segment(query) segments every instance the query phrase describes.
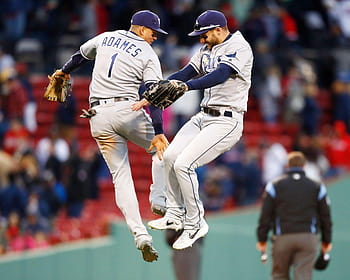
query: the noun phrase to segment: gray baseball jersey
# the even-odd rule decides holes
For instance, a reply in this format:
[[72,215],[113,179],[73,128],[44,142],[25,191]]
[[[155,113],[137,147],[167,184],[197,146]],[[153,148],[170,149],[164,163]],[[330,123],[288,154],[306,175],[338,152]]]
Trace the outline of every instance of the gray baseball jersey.
[[247,109],[248,93],[251,82],[251,73],[253,61],[253,56],[251,48],[238,30],[222,43],[214,46],[211,50],[204,46],[190,59],[190,65],[196,69],[198,73],[205,75],[216,69],[220,63],[224,63],[238,72],[221,84],[205,89],[204,97],[200,104],[203,110],[194,116],[180,129],[164,154],[164,162],[167,184],[167,205],[168,209],[165,218],[177,219],[185,215],[184,224],[185,230],[198,229],[204,225],[204,207],[199,195],[199,184],[195,169],[208,163],[230,149],[239,141],[243,130],[243,114]]
[[196,69],[198,73],[205,75],[216,69],[219,64],[223,63],[234,69],[238,73],[224,83],[204,90],[204,97],[201,103],[201,107],[230,106],[239,112],[243,112],[247,111],[248,91],[251,84],[251,73],[253,62],[253,57],[251,47],[239,31],[236,31],[229,39],[220,44],[216,45],[210,50],[205,46],[197,51],[190,61],[190,64]]
[[116,30],[118,31],[106,32],[101,34],[84,43],[80,48],[81,54],[87,59],[96,61],[92,75],[92,80],[90,86],[90,100],[96,98],[125,97],[131,100],[139,100],[138,90],[142,82],[149,83],[155,82],[162,79],[162,75],[160,63],[156,54],[150,45],[144,40],[132,32],[123,30]]
[[[97,113],[90,119],[91,133],[96,141],[112,175],[115,188],[115,195],[116,203],[123,213],[130,231],[133,235],[137,246],[144,238],[152,239],[144,225],[141,218],[129,162],[127,142],[130,141],[147,150],[155,134],[151,119],[143,109],[136,112],[131,110],[132,103],[140,98],[138,93],[142,80],[146,83],[154,82],[162,79],[161,69],[159,59],[150,45],[140,37],[130,31],[119,30],[103,33],[86,42],[80,47],[80,51],[84,58],[95,61],[90,88],[90,104]],[[152,157],[152,173],[153,183],[151,187],[150,199],[153,204],[165,205],[165,180],[163,174],[163,164],[155,153]]]

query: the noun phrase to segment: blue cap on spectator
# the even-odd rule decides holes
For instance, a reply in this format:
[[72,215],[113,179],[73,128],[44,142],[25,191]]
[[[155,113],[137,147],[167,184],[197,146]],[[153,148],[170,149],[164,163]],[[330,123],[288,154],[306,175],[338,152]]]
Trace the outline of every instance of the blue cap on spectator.
[[154,13],[148,10],[141,10],[143,11],[136,12],[132,17],[131,21],[131,25],[137,25],[144,26],[160,33],[167,34],[169,34],[168,33],[160,28],[160,18]]
[[194,26],[194,31],[188,34],[190,36],[197,36],[205,33],[208,31],[217,27],[222,27],[227,26],[227,21],[223,13],[220,12],[215,10],[208,10],[204,12],[196,19],[196,22]]

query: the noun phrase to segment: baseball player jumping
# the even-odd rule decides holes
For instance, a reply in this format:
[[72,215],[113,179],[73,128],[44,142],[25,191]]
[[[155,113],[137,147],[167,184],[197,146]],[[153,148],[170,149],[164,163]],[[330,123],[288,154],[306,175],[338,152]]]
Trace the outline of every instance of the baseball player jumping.
[[[207,10],[198,17],[194,26],[194,30],[188,36],[199,36],[200,43],[204,44],[191,59],[188,65],[181,70],[171,75],[168,79],[173,80],[185,81],[189,90],[200,89],[205,89],[204,97],[201,103],[201,111],[192,117],[178,132],[164,154],[164,159],[167,187],[167,211],[164,217],[147,223],[150,228],[161,230],[169,229],[178,230],[185,229],[173,245],[173,248],[179,250],[189,247],[198,239],[206,235],[208,231],[208,225],[204,218],[204,208],[199,196],[198,187],[198,181],[195,169],[210,162],[229,149],[240,139],[243,129],[243,114],[247,110],[248,92],[251,82],[251,73],[253,61],[253,54],[250,46],[238,30],[231,35],[227,27],[227,20],[221,12],[213,10]],[[149,103],[144,99],[132,106],[134,111]],[[203,77],[192,79],[199,74]]]
[[90,118],[91,133],[96,141],[112,175],[115,189],[115,199],[125,218],[129,229],[134,237],[136,247],[141,251],[145,261],[150,262],[157,260],[158,254],[152,245],[152,238],[142,222],[129,164],[127,144],[128,140],[146,149],[152,153],[152,169],[153,183],[151,187],[150,199],[154,211],[160,214],[164,214],[165,206],[165,181],[163,171],[163,164],[161,160],[168,143],[163,131],[161,111],[154,107],[149,108],[152,119],[143,110],[136,112],[131,110],[131,104],[140,99],[138,93],[141,83],[145,83],[146,87],[162,78],[160,62],[156,54],[150,45],[157,39],[157,32],[167,34],[160,26],[160,20],[158,16],[149,10],[143,10],[134,14],[131,20],[131,26],[128,31],[120,30],[102,33],[84,43],[80,48],[60,70],[65,73],[69,73],[91,59],[95,61],[89,92],[90,110],[85,110],[83,117]]

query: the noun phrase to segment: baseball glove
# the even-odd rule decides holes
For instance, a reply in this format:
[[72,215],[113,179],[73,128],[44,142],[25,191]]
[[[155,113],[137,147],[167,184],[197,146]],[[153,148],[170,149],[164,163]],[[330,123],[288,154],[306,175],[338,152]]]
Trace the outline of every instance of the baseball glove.
[[49,82],[49,83],[46,89],[43,97],[48,100],[51,101],[57,101],[61,103],[65,102],[69,91],[71,86],[70,79],[70,75],[63,72],[59,69],[54,72],[51,76],[48,76]]
[[161,109],[165,109],[172,104],[184,94],[188,89],[187,85],[183,82],[175,80],[161,80],[151,85],[143,94],[143,97],[153,105]]

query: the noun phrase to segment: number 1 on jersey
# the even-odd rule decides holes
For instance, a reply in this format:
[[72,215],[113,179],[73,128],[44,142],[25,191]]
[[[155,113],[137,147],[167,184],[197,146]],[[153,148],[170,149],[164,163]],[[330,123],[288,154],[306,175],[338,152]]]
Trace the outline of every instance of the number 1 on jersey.
[[109,79],[111,76],[113,66],[115,61],[118,54],[119,53],[115,53],[111,58],[111,61],[108,73],[108,74]]

